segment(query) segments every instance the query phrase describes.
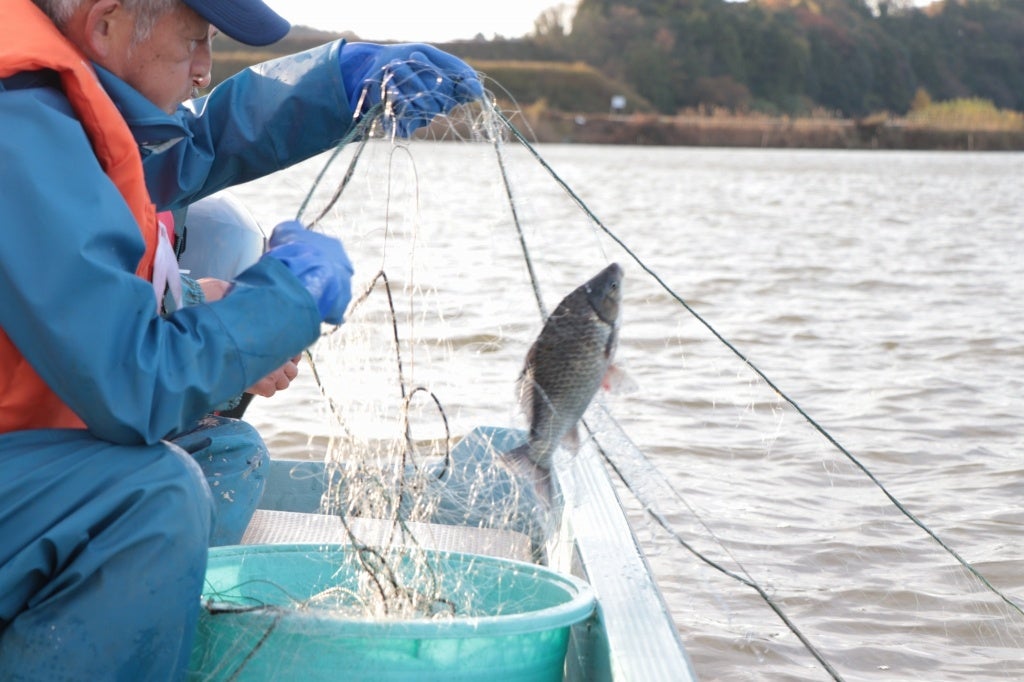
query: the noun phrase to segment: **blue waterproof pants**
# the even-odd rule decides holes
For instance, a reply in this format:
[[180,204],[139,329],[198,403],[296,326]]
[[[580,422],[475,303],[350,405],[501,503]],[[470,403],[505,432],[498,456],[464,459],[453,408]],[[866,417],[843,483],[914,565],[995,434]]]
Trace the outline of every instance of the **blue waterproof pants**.
[[40,430],[0,436],[0,679],[4,682],[123,681],[180,680],[186,670],[194,635],[208,544],[237,544],[262,494],[267,451],[256,430],[242,421],[210,416],[174,443],[151,446],[118,446],[97,440],[84,431]]
[[198,611],[213,509],[208,487],[196,462],[181,449],[166,442],[152,446],[116,446],[76,430],[38,430],[0,436],[0,680],[43,682],[121,680],[134,682],[180,679],[188,663]]

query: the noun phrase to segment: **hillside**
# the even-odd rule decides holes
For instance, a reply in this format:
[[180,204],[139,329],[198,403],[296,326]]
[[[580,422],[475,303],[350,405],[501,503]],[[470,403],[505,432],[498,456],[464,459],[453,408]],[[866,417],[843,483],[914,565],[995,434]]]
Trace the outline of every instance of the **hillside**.
[[[485,78],[485,85],[503,109],[521,111],[538,141],[622,144],[674,144],[720,146],[773,146],[796,147],[949,149],[1024,149],[1024,118],[962,88],[963,97],[934,103],[925,88],[918,88],[907,106],[899,110],[878,110],[854,116],[808,104],[791,112],[772,106],[743,105],[745,89],[728,77],[697,79],[702,96],[692,105],[664,112],[664,93],[657,93],[654,101],[644,94],[643,83],[618,79],[584,59],[570,59],[565,50],[566,36],[554,41],[544,37],[523,40],[463,41],[438,46],[465,59]],[[219,35],[215,44],[214,84],[250,65],[342,37],[356,41],[359,37],[325,32],[296,26],[282,42],[256,51]],[[802,0],[770,0],[772,7],[806,7]],[[625,107],[611,113],[612,97],[624,97]],[[685,92],[693,93],[684,83],[679,86]]]

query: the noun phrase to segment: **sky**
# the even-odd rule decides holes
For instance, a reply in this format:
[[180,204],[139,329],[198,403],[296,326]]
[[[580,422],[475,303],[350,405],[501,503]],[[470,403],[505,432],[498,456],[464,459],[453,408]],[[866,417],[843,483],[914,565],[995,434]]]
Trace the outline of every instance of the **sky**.
[[[489,40],[498,35],[508,38],[519,38],[533,31],[535,21],[545,10],[558,7],[569,8],[569,17],[580,0],[507,0],[497,3],[486,0],[395,0],[379,5],[373,0],[263,0],[271,7],[294,25],[303,25],[318,29],[337,32],[352,31],[362,39],[371,41],[436,42],[475,38],[479,33]],[[913,0],[918,6],[929,4],[932,0]]]
[[484,0],[392,0],[379,5],[374,0],[264,0],[269,6],[294,25],[303,25],[318,29],[337,32],[352,31],[364,40],[394,40],[406,42],[441,42],[459,39],[471,39],[481,33],[487,40],[499,35],[508,38],[517,38],[532,32],[535,19],[547,9],[564,4],[575,6],[575,0],[509,0],[495,3]]

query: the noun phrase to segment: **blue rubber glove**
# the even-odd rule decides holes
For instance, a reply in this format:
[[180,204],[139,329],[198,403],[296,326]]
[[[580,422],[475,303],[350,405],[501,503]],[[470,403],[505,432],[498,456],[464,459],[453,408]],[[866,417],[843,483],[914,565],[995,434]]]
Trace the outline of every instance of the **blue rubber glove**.
[[339,61],[344,85],[351,107],[360,109],[355,114],[361,115],[380,102],[386,94],[385,103],[390,109],[385,117],[385,123],[393,119],[396,125],[395,132],[401,137],[407,137],[418,128],[427,125],[436,115],[448,112],[453,106],[483,97],[483,88],[475,71],[459,58],[426,44],[381,45],[369,43],[345,43],[340,52]]
[[296,276],[313,297],[316,302],[322,320],[332,324],[341,324],[347,307],[351,299],[351,278],[354,270],[340,240],[306,229],[297,221],[285,221],[275,228],[269,241],[269,251],[263,256],[278,259]]

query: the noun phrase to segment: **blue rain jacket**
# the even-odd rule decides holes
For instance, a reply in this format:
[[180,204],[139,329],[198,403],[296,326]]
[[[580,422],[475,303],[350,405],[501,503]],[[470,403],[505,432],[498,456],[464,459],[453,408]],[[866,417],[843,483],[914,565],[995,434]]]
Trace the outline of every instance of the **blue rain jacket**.
[[[102,172],[63,94],[53,87],[15,87],[1,93],[0,118],[0,212],[6,224],[0,248],[0,325],[41,375],[99,439],[122,444],[152,443],[188,429],[197,419],[270,372],[316,339],[320,326],[316,306],[299,281],[276,260],[265,258],[238,277],[234,290],[221,302],[179,310],[164,319],[156,315],[151,285],[132,274],[145,245],[119,193]],[[176,208],[231,185],[260,177],[328,149],[346,134],[353,118],[341,80],[337,42],[244,71],[174,115],[164,113],[125,83],[100,68],[100,80],[118,105],[143,148],[147,185],[159,210]]]

